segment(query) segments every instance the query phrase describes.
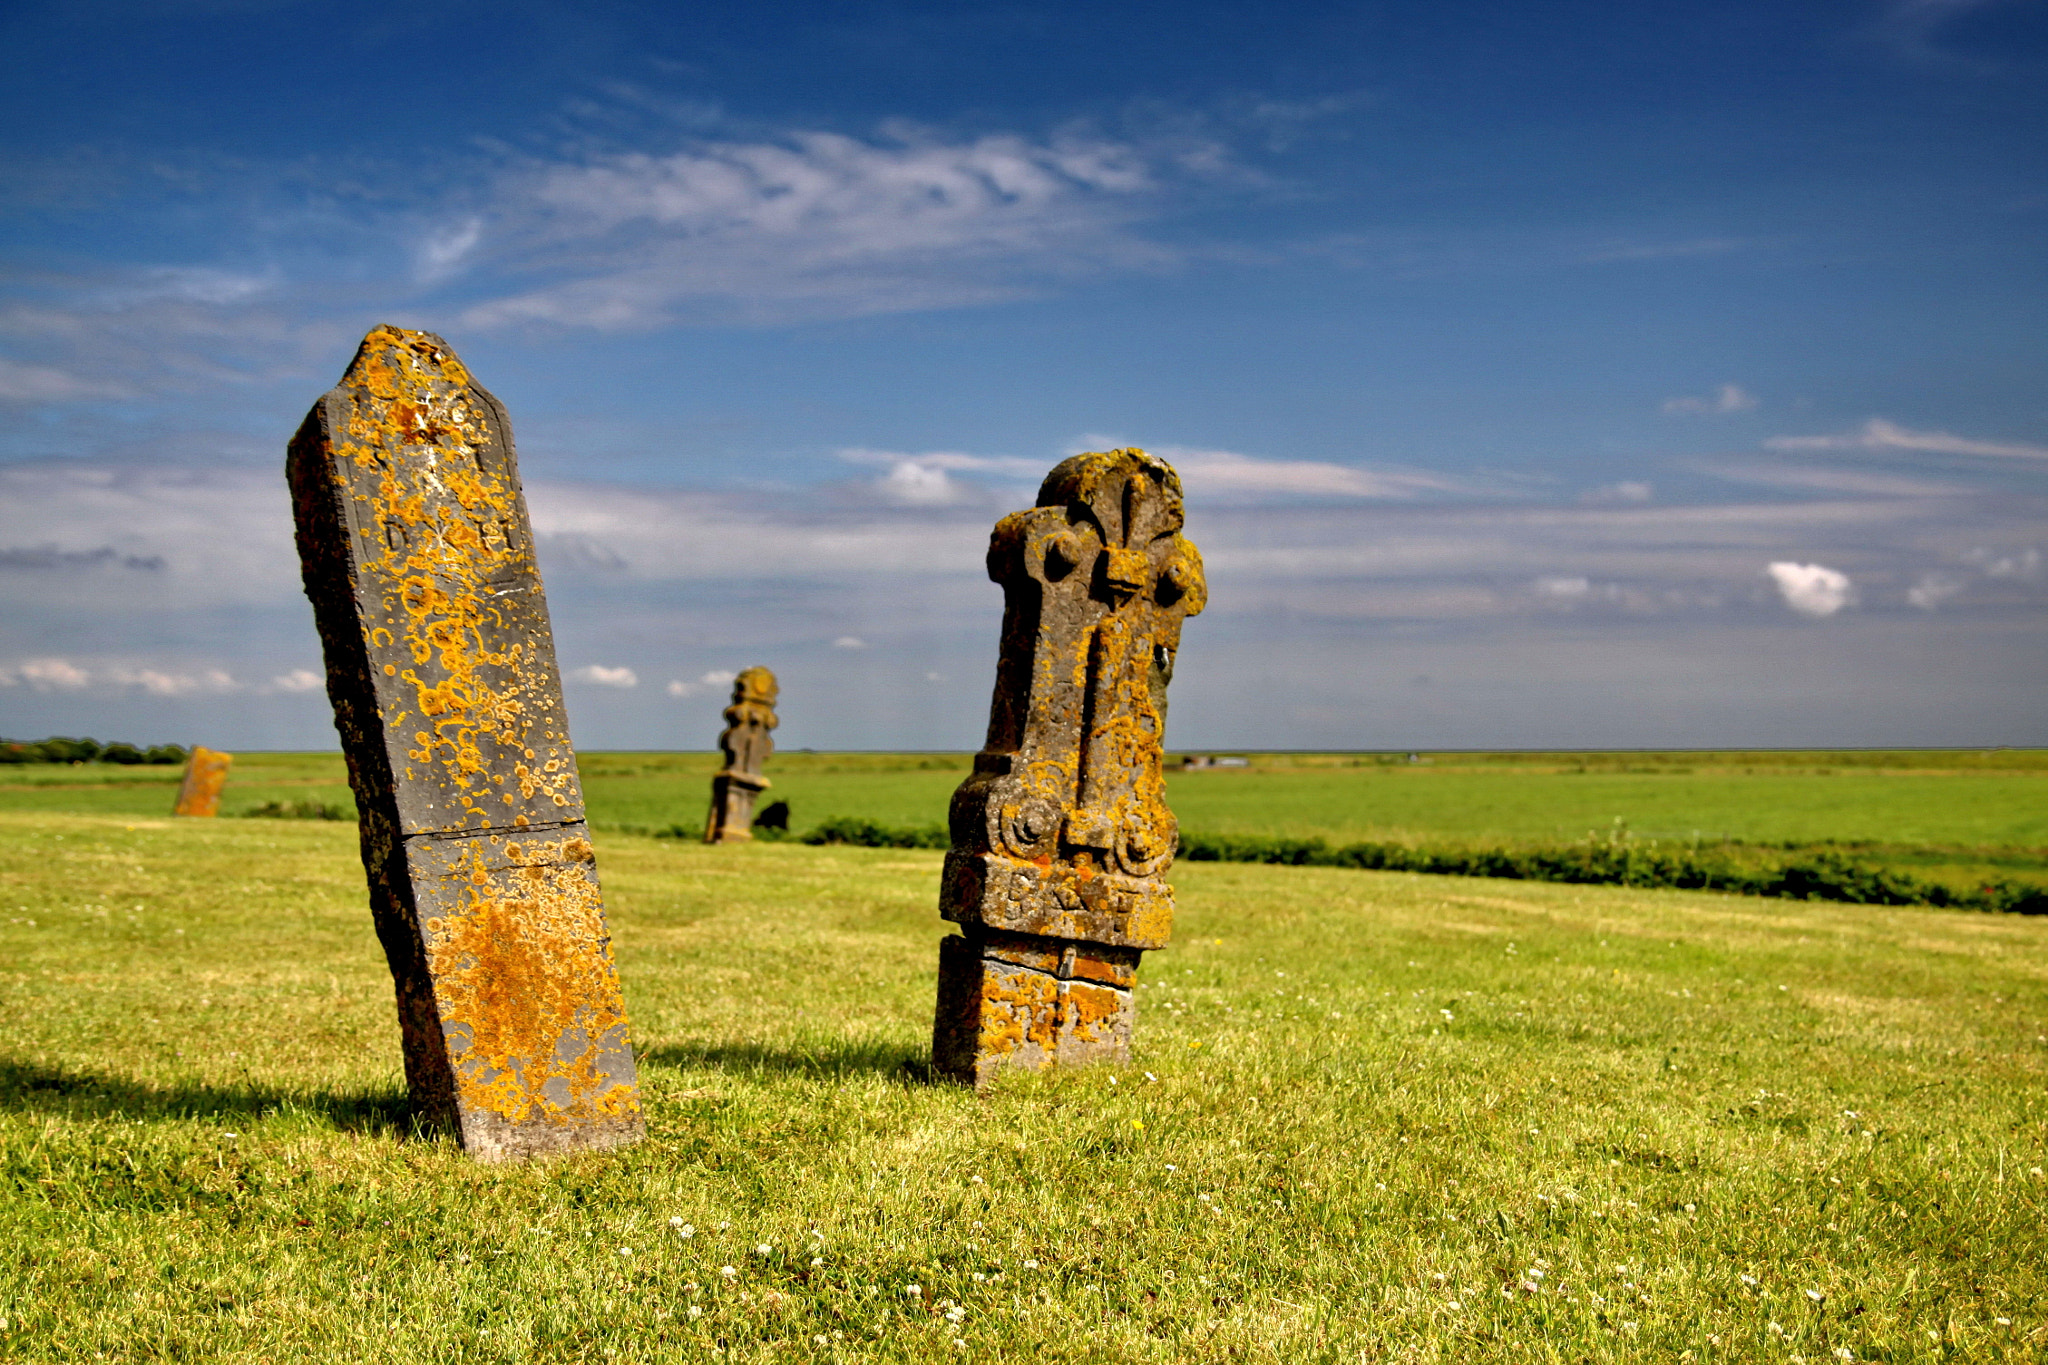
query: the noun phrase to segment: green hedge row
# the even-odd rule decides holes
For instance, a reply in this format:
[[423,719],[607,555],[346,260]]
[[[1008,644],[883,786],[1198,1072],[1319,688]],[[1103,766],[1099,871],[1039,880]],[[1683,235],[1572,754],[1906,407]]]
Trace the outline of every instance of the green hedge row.
[[1360,843],[1335,847],[1323,840],[1246,836],[1183,836],[1179,857],[1188,860],[1327,866],[1553,882],[1717,891],[1742,895],[1885,905],[1923,905],[2020,914],[2048,914],[2048,888],[2002,879],[1965,892],[1891,870],[1864,865],[1833,851],[1749,864],[1722,850],[1638,844],[1630,841],[1592,842],[1520,848],[1433,848],[1391,843]]
[[[2048,914],[2048,888],[2003,879],[1966,891],[1860,863],[1834,851],[1746,863],[1724,850],[1646,845],[1624,840],[1524,847],[1457,848],[1369,842],[1335,846],[1320,838],[1182,835],[1179,852],[1181,860],[1320,866],[1565,883],[1716,891],[1743,895],[1881,905],[1924,905],[2001,913]],[[804,843],[906,848],[947,848],[950,840],[942,827],[888,827],[862,819],[830,819],[803,836]]]

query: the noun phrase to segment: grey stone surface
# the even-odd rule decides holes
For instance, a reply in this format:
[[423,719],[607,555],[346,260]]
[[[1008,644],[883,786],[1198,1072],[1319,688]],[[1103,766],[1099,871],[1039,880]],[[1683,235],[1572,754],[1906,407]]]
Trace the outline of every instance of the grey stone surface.
[[453,1127],[467,1150],[486,1160],[610,1146],[639,1138],[643,1128],[625,1010],[607,930],[509,420],[501,404],[474,382],[444,340],[431,334],[381,326],[369,334],[341,384],[313,406],[286,459],[305,585],[325,649],[329,691],[357,803],[373,916],[395,980],[407,1079],[417,1109]]

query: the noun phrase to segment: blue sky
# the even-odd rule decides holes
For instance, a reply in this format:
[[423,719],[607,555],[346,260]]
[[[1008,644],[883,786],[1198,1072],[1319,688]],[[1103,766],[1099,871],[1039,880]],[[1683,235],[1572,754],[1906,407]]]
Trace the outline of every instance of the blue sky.
[[722,674],[759,662],[782,674],[787,746],[970,748],[984,725],[1001,598],[979,567],[987,527],[1071,451],[1139,443],[1181,468],[1213,605],[1186,630],[1169,742],[1184,748],[2048,743],[2048,292],[2048,5],[2039,0],[1858,0],[1854,3],[1157,5],[340,5],[168,0],[11,6],[0,17],[0,594],[0,730],[281,748],[332,743],[280,476],[284,441],[376,322],[439,330],[513,413],[579,744],[702,748],[716,733]]

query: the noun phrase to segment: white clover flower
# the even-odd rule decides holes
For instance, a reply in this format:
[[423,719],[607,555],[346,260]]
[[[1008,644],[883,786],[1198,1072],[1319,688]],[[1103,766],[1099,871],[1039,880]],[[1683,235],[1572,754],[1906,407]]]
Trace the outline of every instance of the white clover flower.
[[1035,1269],[1039,1268],[1039,1262],[1032,1259],[1028,1259],[1023,1262],[1024,1269]]
[[737,1269],[730,1264],[721,1266],[720,1271],[721,1275],[727,1278],[733,1278],[737,1276]]
[[700,1317],[703,1311],[701,1306],[693,1304],[689,1306],[687,1312],[689,1317],[694,1318]]
[[771,1245],[766,1243],[762,1243],[757,1245],[754,1250],[756,1255],[762,1257],[766,1257],[770,1255],[773,1249]]
[[825,1264],[822,1256],[814,1256],[811,1261],[812,1267],[821,1267]]
[[630,1256],[634,1254],[632,1248],[628,1246],[620,1246],[617,1253],[622,1256]]
[[1816,1303],[1822,1302],[1825,1296],[1820,1290],[1808,1289],[1805,1293],[1807,1298]]
[[921,1286],[915,1283],[907,1285],[904,1292],[907,1297],[918,1297],[922,1295],[922,1290]]
[[969,1183],[975,1185],[985,1185],[984,1179],[978,1175],[974,1175],[970,1177]]

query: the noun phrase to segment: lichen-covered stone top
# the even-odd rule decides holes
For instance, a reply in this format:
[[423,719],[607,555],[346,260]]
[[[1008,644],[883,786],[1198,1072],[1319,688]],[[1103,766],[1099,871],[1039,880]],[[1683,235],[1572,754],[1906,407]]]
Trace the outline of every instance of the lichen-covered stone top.
[[974,773],[954,795],[951,820],[953,841],[941,911],[952,919],[1015,931],[1143,947],[1160,946],[1170,928],[1171,894],[1159,878],[1173,860],[1178,828],[1164,799],[1163,762],[1165,703],[1183,620],[1203,610],[1207,587],[1198,550],[1180,534],[1184,518],[1180,481],[1169,465],[1140,449],[1079,454],[1051,471],[1035,507],[1001,518],[991,535],[987,570],[1005,590],[1005,614],[989,733]]
[[[293,461],[321,458],[351,546],[348,566],[398,806],[400,833],[517,827],[582,819],[583,807],[508,418],[497,400],[476,384],[450,347],[434,334],[384,326],[370,332],[342,381],[316,408],[293,448]],[[298,497],[316,496],[321,480],[293,475]],[[302,515],[302,555],[332,555],[336,548],[306,543]]]

